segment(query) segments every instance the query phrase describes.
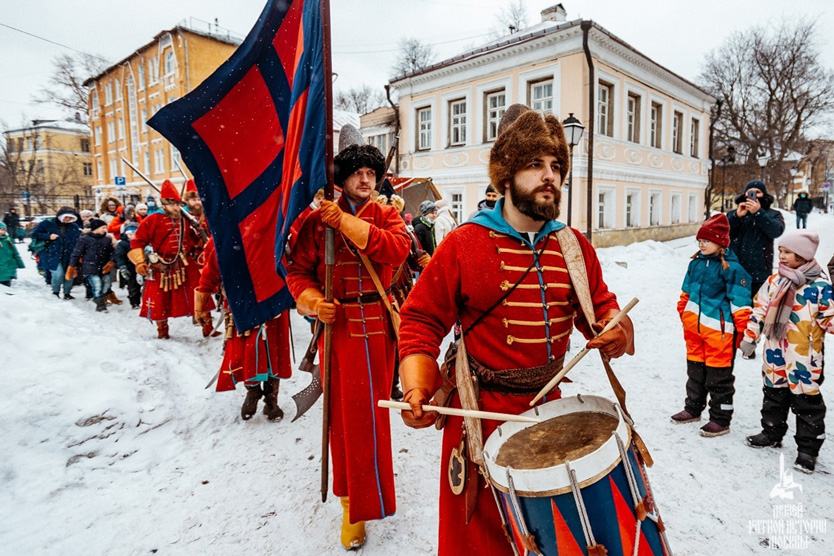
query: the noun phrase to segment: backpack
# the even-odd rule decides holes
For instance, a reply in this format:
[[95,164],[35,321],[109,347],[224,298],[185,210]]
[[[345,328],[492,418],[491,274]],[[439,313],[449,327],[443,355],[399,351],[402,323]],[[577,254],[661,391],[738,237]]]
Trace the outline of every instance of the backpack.
[[30,243],[28,247],[28,251],[32,253],[32,255],[37,255],[43,251],[47,248],[50,242],[41,239],[33,238]]

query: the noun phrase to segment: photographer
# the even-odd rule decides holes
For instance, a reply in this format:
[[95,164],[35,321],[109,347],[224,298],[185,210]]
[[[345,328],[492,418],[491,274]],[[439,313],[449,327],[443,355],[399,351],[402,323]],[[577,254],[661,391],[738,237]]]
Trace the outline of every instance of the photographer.
[[745,185],[745,194],[736,198],[737,209],[727,213],[730,226],[731,249],[738,256],[740,264],[750,275],[752,279],[751,291],[754,298],[762,285],[773,272],[773,241],[784,233],[785,225],[782,214],[771,208],[774,198],[767,193],[765,184],[759,180],[754,180]]

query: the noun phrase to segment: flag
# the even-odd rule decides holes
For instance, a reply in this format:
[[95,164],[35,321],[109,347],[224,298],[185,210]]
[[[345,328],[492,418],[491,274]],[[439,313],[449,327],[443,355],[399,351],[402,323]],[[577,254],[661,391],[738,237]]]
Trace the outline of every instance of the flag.
[[238,330],[242,332],[270,320],[288,308],[292,300],[284,279],[286,272],[282,258],[291,224],[326,182],[325,161],[326,111],[323,33],[321,0],[269,0],[253,29],[231,57],[192,92],[161,110],[147,123],[169,140],[178,150],[194,176],[214,240],[226,296]]

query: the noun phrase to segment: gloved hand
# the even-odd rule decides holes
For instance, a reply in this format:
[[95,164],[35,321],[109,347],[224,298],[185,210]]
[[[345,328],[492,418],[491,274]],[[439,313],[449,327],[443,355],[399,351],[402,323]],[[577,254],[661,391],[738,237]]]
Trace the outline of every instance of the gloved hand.
[[430,398],[439,388],[442,382],[437,362],[429,356],[423,355],[411,355],[401,361],[399,370],[401,385],[405,392],[403,400],[411,406],[412,411],[402,411],[402,419],[407,426],[418,429],[433,425],[437,417],[437,413],[432,411],[427,412],[423,411],[422,406],[429,403]]
[[366,249],[369,240],[370,223],[363,220],[353,215],[345,213],[341,209],[336,203],[329,201],[323,201],[320,209],[322,216],[322,221],[328,225],[338,230],[360,249]]
[[144,263],[135,264],[135,269],[137,273],[138,274],[145,277],[148,277],[150,273],[149,272],[149,268],[148,264],[143,262]]
[[749,340],[745,338],[740,345],[740,349],[746,358],[751,359],[755,356],[756,344]]
[[123,266],[119,267],[119,273],[122,278],[126,281],[128,281],[130,277],[130,276],[129,272],[126,266]]
[[111,260],[112,261],[108,261],[103,267],[102,270],[102,274],[105,275],[110,273],[115,266],[115,262]]
[[418,257],[417,261],[419,265],[423,268],[425,268],[429,263],[431,259],[431,256],[427,253],[423,253],[422,255]]
[[77,272],[77,268],[74,266],[69,266],[66,271],[65,274],[65,280],[69,281],[75,279],[78,273]]
[[128,252],[127,256],[130,261],[134,263],[137,274],[144,276],[149,276],[148,265],[146,262],[144,250],[141,248],[134,248]]
[[203,327],[203,336],[206,337],[210,334],[213,328],[213,324],[211,316],[209,312],[204,310],[210,299],[211,295],[212,294],[195,290],[194,293],[195,298],[194,311],[195,320]]
[[342,217],[345,213],[341,209],[334,201],[323,200],[318,210],[319,210],[323,222],[328,225],[334,228],[339,229]]
[[[600,335],[588,342],[585,348],[592,349],[599,349],[608,357],[613,359],[621,356],[626,353],[630,355],[634,355],[634,340],[633,325],[629,317],[626,314],[615,327],[605,333]],[[617,310],[608,310],[592,327],[596,333],[600,333],[619,311]]]
[[336,299],[331,303],[326,302],[324,294],[315,288],[308,288],[302,292],[296,300],[298,312],[303,315],[317,315],[319,320],[328,324],[335,322],[337,309],[339,303]]

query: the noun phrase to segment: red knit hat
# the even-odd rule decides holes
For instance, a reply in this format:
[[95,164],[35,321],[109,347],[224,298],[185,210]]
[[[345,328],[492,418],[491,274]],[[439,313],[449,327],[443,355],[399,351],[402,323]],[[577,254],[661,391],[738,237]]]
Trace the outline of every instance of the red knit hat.
[[719,213],[709,218],[703,223],[696,236],[698,240],[703,239],[714,242],[724,248],[728,247],[730,243],[730,235],[729,237],[730,228],[728,220],[725,214]]
[[170,180],[167,179],[162,183],[160,195],[161,199],[171,200],[176,202],[180,202],[181,198],[179,193],[176,188]]

